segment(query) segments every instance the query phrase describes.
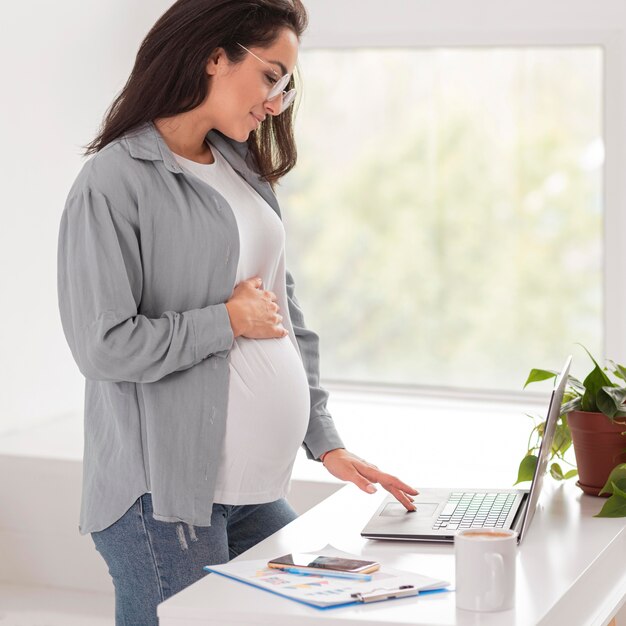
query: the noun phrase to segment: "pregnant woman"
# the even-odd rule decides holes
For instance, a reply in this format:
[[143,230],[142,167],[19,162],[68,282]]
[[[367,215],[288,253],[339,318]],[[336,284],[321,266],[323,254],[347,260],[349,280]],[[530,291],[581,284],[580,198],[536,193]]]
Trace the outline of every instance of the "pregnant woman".
[[202,565],[227,562],[297,517],[285,499],[297,449],[303,444],[308,458],[322,462],[332,474],[372,494],[378,482],[411,511],[414,489],[346,450],[327,411],[327,394],[319,385],[318,338],[305,324],[285,262],[285,236],[274,186],[297,162],[293,133],[294,68],[307,15],[299,0],[179,0],[159,19],[142,42],[128,81],[109,109],[97,137],[87,147],[88,159],[70,190],[60,224],[58,256],[58,292],[63,329],[76,362],[85,379],[85,436],[83,489],[79,531],[90,536],[107,564],[115,587],[117,625],[157,625],[156,605],[204,575]]

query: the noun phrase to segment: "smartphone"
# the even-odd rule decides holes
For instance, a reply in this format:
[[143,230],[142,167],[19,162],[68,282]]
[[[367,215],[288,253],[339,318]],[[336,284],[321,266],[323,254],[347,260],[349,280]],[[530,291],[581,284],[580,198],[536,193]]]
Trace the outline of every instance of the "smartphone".
[[373,561],[360,560],[309,554],[293,553],[269,561],[268,566],[272,568],[285,569],[291,567],[296,567],[300,569],[309,569],[313,571],[322,569],[353,573],[361,573],[365,574],[377,571],[380,567],[380,563]]

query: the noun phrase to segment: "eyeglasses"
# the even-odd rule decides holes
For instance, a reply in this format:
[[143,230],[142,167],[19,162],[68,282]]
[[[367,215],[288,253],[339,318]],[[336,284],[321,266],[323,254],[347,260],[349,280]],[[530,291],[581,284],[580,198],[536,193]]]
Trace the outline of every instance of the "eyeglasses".
[[284,91],[291,78],[291,74],[286,74],[281,77],[278,74],[270,64],[262,59],[239,42],[238,45],[265,65],[269,67],[272,72],[277,78],[276,82],[269,91],[267,98],[270,101],[282,94],[282,105],[279,114],[283,113],[291,105],[295,99],[297,89],[293,88],[288,91]]

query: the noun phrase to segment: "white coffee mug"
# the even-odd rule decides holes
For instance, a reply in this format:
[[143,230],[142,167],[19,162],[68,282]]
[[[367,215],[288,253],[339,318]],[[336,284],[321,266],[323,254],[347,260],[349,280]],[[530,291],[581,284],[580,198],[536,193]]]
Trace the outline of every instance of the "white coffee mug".
[[514,607],[517,542],[517,531],[490,528],[488,529],[469,529],[462,531],[455,536],[456,596],[456,607],[463,609],[477,611],[500,611],[510,609]]

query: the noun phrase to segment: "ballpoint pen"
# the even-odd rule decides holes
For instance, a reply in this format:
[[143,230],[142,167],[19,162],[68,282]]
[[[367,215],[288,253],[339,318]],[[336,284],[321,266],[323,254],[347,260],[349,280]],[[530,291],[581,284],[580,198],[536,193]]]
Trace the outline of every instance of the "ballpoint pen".
[[374,602],[410,596],[414,596],[419,595],[420,591],[413,585],[403,585],[395,589],[376,589],[366,594],[356,593],[351,594],[351,596],[360,602],[365,603]]
[[335,578],[340,578],[364,581],[372,581],[372,574],[363,574],[337,571],[321,570],[313,571],[309,569],[303,569],[295,567],[290,567],[288,568],[280,568],[283,572],[301,575],[316,576]]

